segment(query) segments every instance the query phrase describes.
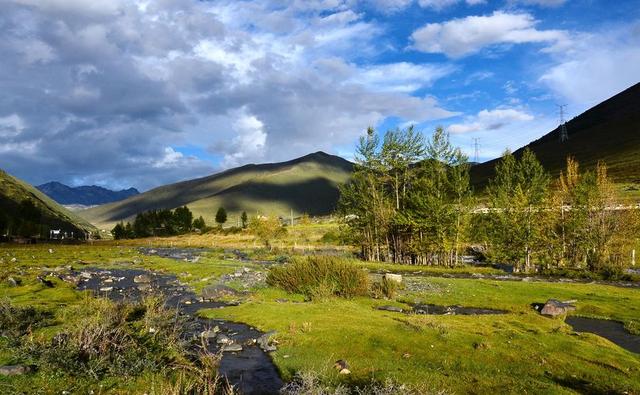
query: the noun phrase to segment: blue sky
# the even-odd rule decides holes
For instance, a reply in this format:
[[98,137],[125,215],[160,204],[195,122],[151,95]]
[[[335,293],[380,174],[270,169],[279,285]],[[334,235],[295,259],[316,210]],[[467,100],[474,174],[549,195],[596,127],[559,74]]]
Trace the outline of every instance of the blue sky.
[[202,176],[243,164],[286,160],[320,150],[350,158],[357,138],[371,125],[381,131],[413,124],[427,135],[439,124],[450,132],[452,140],[473,159],[475,138],[480,142],[480,161],[497,157],[507,148],[516,149],[558,126],[557,104],[566,104],[568,119],[640,80],[640,7],[636,1],[557,0],[258,0],[254,1],[138,0],[83,1],[79,0],[5,0],[0,18],[0,90],[0,167],[34,184],[57,180],[71,185],[94,184],[115,188],[136,187],[143,190],[171,182]]

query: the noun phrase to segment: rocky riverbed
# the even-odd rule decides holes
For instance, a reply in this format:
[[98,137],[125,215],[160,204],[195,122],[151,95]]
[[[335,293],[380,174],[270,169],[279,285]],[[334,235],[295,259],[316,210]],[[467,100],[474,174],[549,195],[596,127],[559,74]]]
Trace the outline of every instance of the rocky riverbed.
[[283,383],[268,353],[275,350],[275,344],[270,333],[265,334],[245,324],[218,320],[205,319],[197,316],[197,311],[206,308],[223,308],[229,304],[214,299],[206,300],[198,296],[174,276],[138,269],[101,269],[87,267],[67,275],[66,280],[74,283],[81,290],[91,290],[98,296],[103,296],[117,301],[138,300],[146,295],[159,294],[165,297],[167,306],[178,309],[178,313],[188,317],[188,323],[185,327],[184,337],[192,342],[194,348],[204,344],[209,352],[222,354],[219,371],[223,376],[243,394],[265,394],[278,393]]

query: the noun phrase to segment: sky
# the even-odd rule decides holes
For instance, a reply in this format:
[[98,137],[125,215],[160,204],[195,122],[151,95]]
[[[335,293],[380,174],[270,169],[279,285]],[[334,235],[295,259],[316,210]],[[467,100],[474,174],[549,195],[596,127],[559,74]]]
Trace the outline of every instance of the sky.
[[516,149],[554,129],[559,124],[557,104],[565,104],[568,119],[640,81],[640,5],[638,0],[306,0],[205,1],[185,0],[0,0],[0,168],[35,185],[53,180],[72,185],[99,185],[115,189],[133,187],[141,190],[210,174],[239,165],[287,160],[320,150],[351,159],[357,139],[371,126],[381,131],[413,125],[427,136],[439,125],[449,132],[452,141],[475,160],[477,142],[480,162],[497,157],[507,148]]

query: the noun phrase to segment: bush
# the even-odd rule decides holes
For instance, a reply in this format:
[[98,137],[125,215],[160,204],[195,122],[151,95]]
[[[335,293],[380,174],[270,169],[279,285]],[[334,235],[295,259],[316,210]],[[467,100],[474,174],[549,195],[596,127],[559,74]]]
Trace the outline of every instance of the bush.
[[363,270],[343,259],[335,257],[317,256],[294,259],[291,263],[271,269],[267,277],[267,283],[293,293],[301,293],[311,300],[324,298],[330,296],[337,296],[347,298],[367,295],[369,285],[368,274]]
[[21,307],[13,306],[7,298],[0,299],[0,336],[6,337],[12,341],[15,341],[32,330],[37,328],[46,326],[51,324],[53,316],[50,312],[37,309],[30,307]]
[[373,284],[371,291],[372,297],[377,299],[386,298],[390,299],[394,297],[397,291],[401,288],[401,284],[395,281],[389,280],[386,277],[382,277],[381,281]]

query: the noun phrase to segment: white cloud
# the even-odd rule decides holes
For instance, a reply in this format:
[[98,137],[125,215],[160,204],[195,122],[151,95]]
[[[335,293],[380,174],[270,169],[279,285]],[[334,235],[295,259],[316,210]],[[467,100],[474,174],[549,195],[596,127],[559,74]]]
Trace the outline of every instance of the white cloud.
[[537,22],[532,15],[525,13],[508,13],[496,10],[493,14],[485,16],[470,16],[441,23],[429,23],[413,32],[411,38],[413,43],[412,48],[426,53],[443,53],[452,58],[458,58],[475,53],[486,47],[499,44],[541,43],[556,44],[568,39],[566,32],[558,30],[537,30],[535,26]]
[[264,156],[267,139],[267,134],[264,129],[264,124],[257,118],[253,115],[247,113],[246,108],[236,112],[234,116],[236,118],[233,122],[232,127],[236,133],[236,135],[229,146],[225,148],[224,143],[219,144],[219,149],[226,151],[224,156],[223,167],[230,167],[237,166],[248,160],[260,159]]
[[8,138],[18,136],[24,130],[25,126],[23,119],[18,115],[14,113],[8,116],[0,117],[0,138]]
[[[438,11],[452,6],[461,2],[461,0],[418,0],[419,5],[424,8],[430,8]],[[486,0],[465,0],[466,4],[471,6],[486,3]]]
[[511,3],[517,4],[530,5],[534,5],[544,7],[558,7],[562,5],[568,1],[566,0],[510,0]]
[[454,67],[447,65],[423,64],[416,64],[405,62],[382,64],[363,67],[354,71],[354,75],[349,81],[362,84],[367,87],[380,91],[397,92],[403,92],[410,93],[422,88],[431,86],[437,80],[453,72]]
[[556,53],[553,65],[543,72],[539,80],[557,95],[568,101],[571,105],[570,113],[576,115],[590,107],[639,82],[640,80],[640,23],[620,26],[619,28],[591,34],[583,34],[569,51]]
[[467,117],[464,123],[452,124],[446,129],[453,134],[461,134],[481,131],[498,130],[512,123],[533,121],[534,117],[528,113],[519,109],[507,108],[499,108],[491,110],[483,109],[476,116]]

